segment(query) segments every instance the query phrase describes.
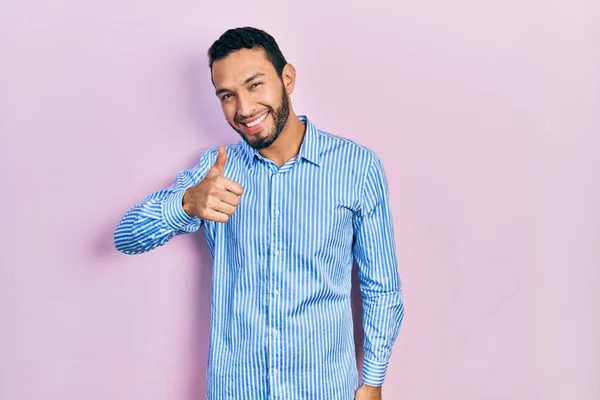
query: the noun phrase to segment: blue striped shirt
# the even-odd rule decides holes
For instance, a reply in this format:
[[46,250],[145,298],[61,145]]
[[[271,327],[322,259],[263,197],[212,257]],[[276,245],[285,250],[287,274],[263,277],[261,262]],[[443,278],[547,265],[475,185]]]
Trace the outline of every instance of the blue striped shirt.
[[245,187],[240,203],[226,224],[187,216],[182,207],[182,197],[187,188],[200,182],[216,160],[218,147],[211,147],[202,154],[198,164],[180,173],[172,186],[151,194],[124,214],[113,236],[117,249],[126,254],[142,253],[163,245],[176,236],[204,228],[213,263],[212,301],[209,357],[207,371],[207,399],[214,400],[295,399],[300,400],[351,400],[359,386],[351,308],[351,276],[353,257],[357,260],[363,307],[364,346],[363,382],[377,387],[383,383],[393,345],[400,329],[404,311],[387,182],[381,161],[372,151],[348,139],[319,130],[304,116],[298,116],[307,128],[298,154],[280,167],[241,140],[227,147],[228,158],[223,175]]

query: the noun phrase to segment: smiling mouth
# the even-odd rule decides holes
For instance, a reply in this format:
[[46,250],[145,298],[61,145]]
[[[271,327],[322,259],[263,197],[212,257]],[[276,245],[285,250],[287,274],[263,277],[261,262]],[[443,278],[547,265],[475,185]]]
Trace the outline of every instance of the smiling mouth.
[[241,123],[244,125],[249,128],[252,128],[257,126],[262,122],[263,122],[269,113],[268,111],[266,112],[257,118],[249,122]]

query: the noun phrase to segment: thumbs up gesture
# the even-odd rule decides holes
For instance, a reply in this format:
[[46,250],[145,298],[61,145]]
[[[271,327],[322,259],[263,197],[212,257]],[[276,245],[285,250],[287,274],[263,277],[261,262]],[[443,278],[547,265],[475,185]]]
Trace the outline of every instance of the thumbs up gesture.
[[227,153],[225,147],[219,147],[217,158],[214,164],[207,173],[203,180],[196,185],[187,189],[183,198],[183,209],[188,215],[198,217],[202,219],[225,223],[229,220],[229,216],[235,213],[236,208],[240,201],[240,196],[244,193],[244,188],[239,184],[223,176],[223,172],[227,161]]

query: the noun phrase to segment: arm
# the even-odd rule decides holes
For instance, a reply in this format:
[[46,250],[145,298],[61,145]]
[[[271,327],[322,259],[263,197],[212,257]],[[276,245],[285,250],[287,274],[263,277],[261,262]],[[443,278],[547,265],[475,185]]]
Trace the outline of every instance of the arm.
[[363,303],[364,355],[362,376],[364,384],[377,387],[383,384],[392,348],[400,329],[404,313],[403,295],[397,265],[392,216],[389,204],[389,191],[383,167],[378,157],[374,156],[368,169],[361,193],[361,204],[354,217],[354,236],[353,252],[359,266],[358,272]]
[[153,193],[126,212],[117,226],[114,235],[114,242],[117,249],[126,254],[137,254],[149,251],[166,243],[177,235],[196,231],[205,223],[201,218],[189,216],[184,210],[182,203],[183,196],[188,188],[200,182],[214,163],[217,156],[218,147],[211,147],[202,154],[199,163],[191,168],[180,172],[177,176],[174,184],[167,188]]

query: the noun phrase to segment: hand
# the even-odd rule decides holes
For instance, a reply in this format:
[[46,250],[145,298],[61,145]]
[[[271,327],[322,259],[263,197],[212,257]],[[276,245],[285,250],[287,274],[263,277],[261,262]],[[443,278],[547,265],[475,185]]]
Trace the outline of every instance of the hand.
[[223,176],[223,173],[227,159],[227,153],[225,147],[219,147],[219,151],[215,163],[207,173],[202,181],[196,185],[187,189],[183,198],[183,209],[188,215],[198,217],[202,219],[225,223],[229,220],[229,216],[235,213],[236,208],[240,201],[240,195],[244,192],[244,188],[239,184]]
[[364,384],[362,384],[358,389],[355,394],[355,400],[382,400],[382,394],[381,387],[377,387],[371,386]]

